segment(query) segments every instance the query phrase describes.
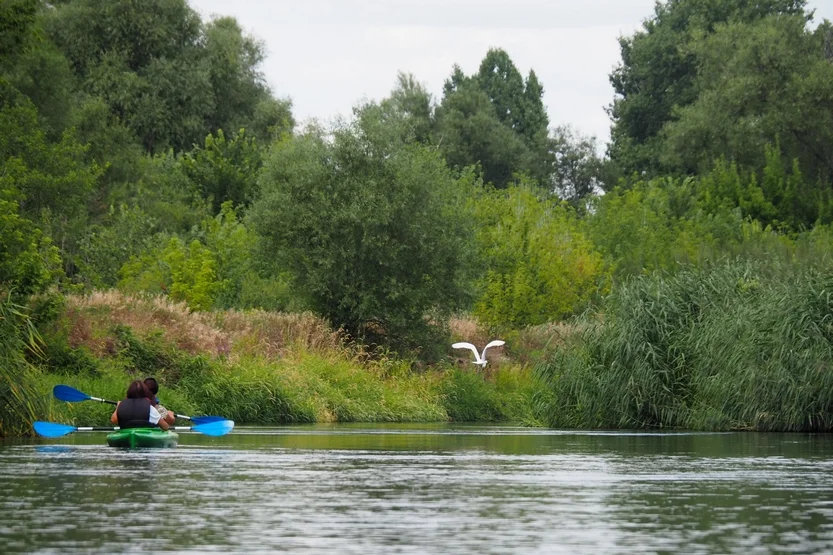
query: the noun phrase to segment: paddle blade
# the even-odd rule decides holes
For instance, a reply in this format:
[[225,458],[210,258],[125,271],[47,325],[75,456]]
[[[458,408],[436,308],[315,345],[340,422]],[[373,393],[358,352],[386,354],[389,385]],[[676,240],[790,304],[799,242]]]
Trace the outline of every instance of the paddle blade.
[[190,429],[210,436],[222,436],[231,432],[234,426],[234,421],[230,420],[221,420],[218,421],[195,425]]
[[206,424],[221,421],[228,420],[224,417],[220,416],[197,416],[195,417],[190,417],[189,419],[196,424]]
[[76,427],[62,424],[40,421],[36,421],[33,425],[35,432],[41,436],[51,438],[64,436],[76,430]]
[[65,385],[56,385],[53,389],[53,394],[56,399],[70,403],[91,400],[90,396],[72,387]]

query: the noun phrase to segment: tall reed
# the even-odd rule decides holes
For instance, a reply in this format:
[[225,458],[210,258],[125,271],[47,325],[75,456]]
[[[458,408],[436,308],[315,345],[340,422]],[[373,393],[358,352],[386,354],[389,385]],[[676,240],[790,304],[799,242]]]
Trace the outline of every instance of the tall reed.
[[26,351],[36,352],[38,348],[38,335],[24,309],[12,301],[10,297],[0,300],[0,436],[29,434],[33,420],[44,414],[45,403],[34,388],[30,374],[31,370],[26,359]]
[[685,268],[674,275],[659,273],[631,279],[617,288],[604,303],[602,318],[585,317],[574,340],[535,369],[553,394],[538,402],[547,424],[560,427],[576,427],[733,429],[821,431],[833,429],[833,277],[827,268],[803,261],[778,258],[758,261],[734,259],[699,268]]

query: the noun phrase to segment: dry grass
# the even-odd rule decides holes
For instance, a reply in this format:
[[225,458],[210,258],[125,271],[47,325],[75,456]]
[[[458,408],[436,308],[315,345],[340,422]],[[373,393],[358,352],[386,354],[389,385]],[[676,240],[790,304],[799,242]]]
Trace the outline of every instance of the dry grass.
[[323,352],[341,349],[342,342],[340,334],[330,329],[326,322],[310,313],[294,314],[272,313],[260,310],[242,311],[233,310],[218,312],[193,312],[183,303],[156,296],[129,295],[113,290],[96,292],[83,296],[71,296],[67,298],[68,335],[70,346],[86,345],[97,357],[113,353],[114,345],[111,330],[116,325],[129,326],[139,338],[161,333],[166,341],[189,353],[227,358],[233,361],[243,355],[257,355],[269,358],[281,358],[292,348],[316,352]]
[[489,341],[488,331],[484,328],[474,319],[471,317],[460,316],[451,318],[449,322],[450,329],[453,341],[466,341],[475,344],[484,344]]
[[578,324],[569,322],[557,322],[528,327],[520,332],[514,342],[513,353],[517,353],[520,363],[533,363],[545,357],[554,350],[562,348],[580,329]]
[[[519,331],[509,332],[500,338],[506,340],[507,346],[487,351],[491,366],[499,366],[508,362],[518,363],[523,366],[533,364],[545,357],[554,350],[561,348],[579,331],[578,324],[569,322],[555,322],[535,326],[531,326]],[[467,341],[481,348],[494,338],[488,330],[471,317],[455,317],[450,320],[450,327],[453,341]],[[469,357],[461,351],[450,350],[457,366],[465,367],[470,361]]]
[[[84,344],[95,356],[102,357],[114,354],[117,348],[113,328],[118,325],[128,326],[141,340],[156,335],[183,351],[236,362],[242,357],[263,357],[274,360],[283,358],[295,351],[334,355],[366,366],[372,360],[367,351],[355,345],[348,345],[343,334],[330,328],[326,321],[310,313],[279,313],[260,310],[199,312],[191,311],[186,304],[158,296],[124,294],[115,290],[93,292],[86,296],[67,296],[68,341],[73,348]],[[496,368],[509,362],[530,364],[562,344],[577,331],[573,324],[553,323],[529,328],[500,337],[507,341],[507,347],[489,349],[490,366]],[[451,342],[467,341],[481,348],[495,337],[473,318],[463,316],[450,319],[451,341],[448,346],[448,353],[456,366],[472,369],[470,353],[452,348]]]
[[324,320],[308,312],[287,314],[257,310],[241,311],[230,310],[214,314],[221,331],[232,337],[235,350],[253,354],[257,353],[269,357],[283,357],[289,349],[297,348],[312,352],[328,352],[340,350],[343,344],[341,333],[332,330]]

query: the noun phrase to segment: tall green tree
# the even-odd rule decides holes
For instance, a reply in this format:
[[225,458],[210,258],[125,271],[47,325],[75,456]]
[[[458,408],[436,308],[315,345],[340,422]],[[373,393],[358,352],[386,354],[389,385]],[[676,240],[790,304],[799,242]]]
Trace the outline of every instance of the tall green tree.
[[584,199],[615,186],[616,173],[610,162],[600,156],[595,138],[584,136],[568,126],[558,126],[551,130],[549,140],[549,151],[552,159],[549,175],[548,184],[553,192],[561,198],[578,205]]
[[129,71],[138,73],[160,58],[171,60],[182,58],[183,54],[197,48],[201,37],[202,23],[198,14],[183,0],[149,0],[145,2],[93,0],[72,0],[55,5],[49,13],[47,28],[49,35],[67,55],[79,75],[85,77],[109,55],[116,53]]
[[214,107],[208,73],[200,60],[202,25],[199,15],[190,8],[185,0],[151,0],[144,2],[93,0],[74,0],[49,10],[46,25],[47,33],[69,59],[86,92],[102,98],[116,116],[134,132],[147,151],[153,153],[172,147],[178,149],[189,148],[206,129],[205,121]]
[[211,202],[215,213],[219,213],[221,205],[227,201],[232,201],[234,205],[248,205],[254,197],[257,185],[257,180],[262,164],[261,150],[254,139],[246,136],[245,130],[241,130],[227,139],[221,128],[216,134],[206,137],[204,144],[185,154],[181,160],[182,168],[193,185],[205,199]]
[[34,24],[40,4],[39,0],[6,0],[0,4],[0,66],[4,66],[13,57],[24,51],[32,44],[34,37]]
[[718,25],[714,32],[693,42],[691,47],[698,59],[698,75],[694,82],[699,94],[693,102],[677,110],[675,120],[667,122],[662,132],[661,161],[666,167],[688,173],[706,173],[719,156],[734,161],[744,168],[761,169],[768,164],[767,147],[777,143],[786,164],[795,159],[808,182],[833,184],[833,60],[825,55],[825,44],[833,34],[833,27],[828,23],[820,25],[814,32],[807,29],[805,16],[766,17],[752,23],[732,23]]
[[263,43],[251,36],[244,34],[238,22],[233,17],[219,17],[207,23],[204,30],[204,47],[202,57],[207,68],[214,99],[214,108],[209,115],[207,122],[209,130],[214,133],[222,129],[229,135],[242,128],[246,129],[249,135],[266,142],[292,130],[295,122],[291,114],[291,101],[274,99],[265,79],[259,68],[265,56]]
[[620,38],[621,63],[609,76],[616,95],[609,112],[613,121],[609,151],[611,158],[619,164],[626,173],[637,172],[658,173],[663,169],[659,156],[662,140],[660,134],[665,124],[676,119],[675,110],[691,105],[701,93],[696,83],[699,65],[698,52],[691,48],[692,42],[712,33],[722,23],[747,24],[771,15],[797,15],[808,17],[805,11],[806,0],[669,0],[656,3],[654,15],[643,23],[643,28],[632,36]]
[[437,150],[413,143],[391,143],[378,119],[368,118],[327,131],[314,129],[275,146],[265,165],[261,181],[262,194],[249,212],[253,228],[266,242],[268,255],[281,261],[292,273],[296,289],[309,298],[314,310],[355,337],[400,348],[426,348],[437,343],[430,339],[452,311],[467,304],[468,262],[471,252],[471,220],[464,212],[464,194],[473,184],[470,178],[455,179]]
[[224,127],[229,132],[250,125],[260,132],[277,134],[294,124],[288,112],[289,104],[273,98],[258,67],[263,58],[262,45],[254,39],[244,35],[234,18],[220,18],[205,24],[185,0],[150,0],[143,2],[128,0],[73,0],[47,9],[46,28],[48,35],[67,57],[85,92],[103,99],[117,118],[133,132],[149,153],[162,152],[169,148],[184,151],[201,142],[206,135]]
[[485,92],[493,106],[497,117],[503,124],[523,134],[526,127],[525,116],[523,104],[525,100],[524,95],[525,90],[523,78],[507,53],[501,49],[490,49],[481,63],[476,78],[479,88]]
[[466,82],[444,97],[442,103],[437,109],[436,141],[448,164],[455,169],[475,165],[479,166],[483,180],[499,188],[505,188],[515,173],[522,172],[527,168],[525,163],[529,158],[529,151],[520,136],[500,121],[495,112],[494,107],[485,93],[470,82]]
[[[434,118],[434,107],[431,94],[427,90],[413,75],[400,72],[397,77],[397,83],[390,96],[382,101],[379,106],[379,117],[391,123],[390,128],[396,131],[404,131],[406,135],[405,139],[429,145],[432,139],[432,133],[435,125]],[[366,111],[364,106],[360,111]]]
[[507,53],[500,49],[490,49],[481,64],[478,73],[467,77],[457,65],[444,86],[443,98],[435,113],[435,142],[440,146],[450,165],[460,167],[479,164],[484,180],[500,188],[507,187],[515,173],[526,173],[542,185],[547,180],[552,160],[548,139],[548,119],[543,102],[543,87],[533,70],[525,81]]
[[500,121],[520,136],[529,151],[529,158],[526,162],[528,173],[542,183],[546,175],[548,158],[547,141],[549,120],[543,101],[544,87],[532,69],[525,81],[506,51],[499,49],[490,49],[481,63],[475,81],[488,96]]
[[21,94],[27,97],[36,107],[40,126],[50,141],[60,140],[61,134],[70,126],[74,108],[77,103],[77,81],[65,56],[49,41],[43,39],[38,19],[32,20],[31,34],[38,37],[33,38],[17,52],[6,57],[0,69],[8,83]]

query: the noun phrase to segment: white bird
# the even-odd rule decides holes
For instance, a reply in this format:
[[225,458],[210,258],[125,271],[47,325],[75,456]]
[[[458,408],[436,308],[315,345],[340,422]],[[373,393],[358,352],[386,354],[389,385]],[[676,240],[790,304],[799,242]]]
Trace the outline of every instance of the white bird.
[[490,347],[502,346],[506,343],[502,340],[493,340],[486,345],[481,353],[478,353],[477,349],[473,344],[466,342],[459,342],[452,345],[452,348],[457,349],[465,348],[471,350],[475,356],[473,363],[482,367],[485,367],[487,363],[486,352]]

